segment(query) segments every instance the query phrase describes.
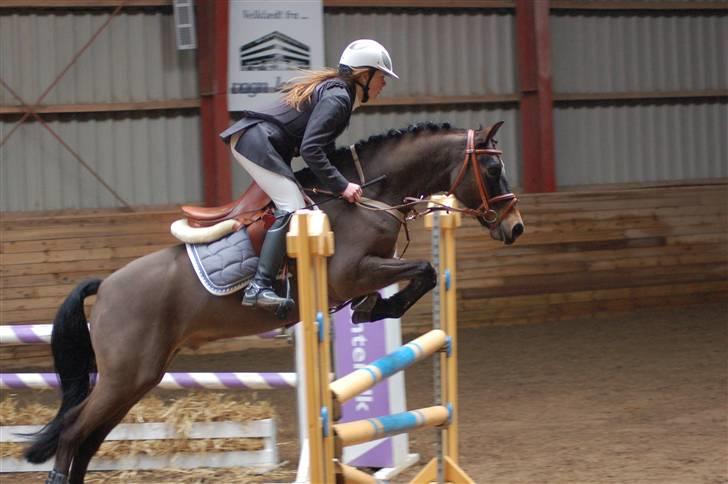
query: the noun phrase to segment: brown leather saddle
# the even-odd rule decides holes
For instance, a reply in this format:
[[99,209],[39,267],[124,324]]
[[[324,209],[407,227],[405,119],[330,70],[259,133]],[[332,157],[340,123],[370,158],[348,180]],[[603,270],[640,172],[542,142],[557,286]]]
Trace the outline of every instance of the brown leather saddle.
[[245,192],[237,199],[225,205],[216,207],[203,207],[188,205],[183,205],[181,209],[190,227],[209,227],[230,219],[235,219],[234,231],[245,227],[255,250],[258,255],[266,232],[275,220],[273,213],[273,205],[270,198],[254,181]]

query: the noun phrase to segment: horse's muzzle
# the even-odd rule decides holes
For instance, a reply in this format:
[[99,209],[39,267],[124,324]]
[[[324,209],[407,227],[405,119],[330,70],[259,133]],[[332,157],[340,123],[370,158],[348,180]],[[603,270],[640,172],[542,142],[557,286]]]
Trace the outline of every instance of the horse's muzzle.
[[522,222],[518,221],[512,225],[506,224],[501,224],[497,227],[490,229],[491,238],[501,241],[506,245],[512,245],[524,232],[525,228]]
[[524,227],[521,222],[514,224],[510,231],[503,230],[504,234],[503,241],[505,245],[509,245],[513,244],[524,231]]
[[514,241],[520,237],[524,232],[524,227],[523,223],[519,222],[515,224],[514,225],[511,230],[511,237],[512,241]]

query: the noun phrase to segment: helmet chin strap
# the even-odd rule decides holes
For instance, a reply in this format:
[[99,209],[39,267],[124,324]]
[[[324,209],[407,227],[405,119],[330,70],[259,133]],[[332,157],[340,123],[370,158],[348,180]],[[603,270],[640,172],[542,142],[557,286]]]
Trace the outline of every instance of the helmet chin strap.
[[358,82],[355,83],[360,86],[363,90],[363,97],[361,101],[363,105],[368,102],[369,98],[369,86],[377,70],[376,68],[369,68],[369,76],[367,81],[365,85]]
[[[362,88],[363,96],[361,102],[363,104],[368,102],[369,98],[369,86],[377,70],[376,68],[370,67],[369,70],[369,76],[365,85],[357,81],[354,81],[355,84]],[[340,64],[338,70],[340,75],[347,77],[351,77],[353,73],[352,69],[349,65]]]

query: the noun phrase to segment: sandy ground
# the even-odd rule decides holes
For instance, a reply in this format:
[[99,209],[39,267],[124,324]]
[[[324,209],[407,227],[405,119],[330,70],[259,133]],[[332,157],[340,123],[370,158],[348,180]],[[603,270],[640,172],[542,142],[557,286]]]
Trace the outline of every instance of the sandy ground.
[[[606,317],[536,325],[487,327],[460,331],[460,465],[477,483],[728,483],[728,304],[701,307],[645,311]],[[291,371],[292,349],[249,350],[243,353],[179,358],[174,365],[175,370],[204,371]],[[288,463],[272,478],[245,478],[245,482],[290,482],[295,475],[298,454],[294,391],[248,393],[240,397],[270,400],[280,418],[280,457]],[[406,373],[409,409],[432,405],[431,364],[418,364]],[[88,482],[235,482],[221,473],[214,480],[150,475],[122,478],[90,472]],[[423,463],[433,456],[435,431],[423,430],[411,434],[411,451],[421,453]],[[42,482],[41,475],[0,475],[0,482]],[[408,482],[416,472],[415,468],[393,482]]]

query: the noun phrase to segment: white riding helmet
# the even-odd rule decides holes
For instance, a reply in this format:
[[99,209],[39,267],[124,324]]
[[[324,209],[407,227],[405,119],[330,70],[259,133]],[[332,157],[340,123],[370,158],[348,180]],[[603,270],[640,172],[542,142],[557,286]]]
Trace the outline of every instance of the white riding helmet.
[[380,70],[387,75],[399,80],[399,76],[393,72],[391,57],[385,48],[379,42],[369,39],[360,39],[352,42],[346,47],[341,56],[339,63],[353,68],[358,67],[371,67]]

